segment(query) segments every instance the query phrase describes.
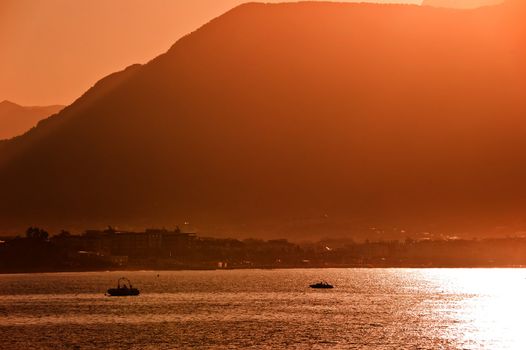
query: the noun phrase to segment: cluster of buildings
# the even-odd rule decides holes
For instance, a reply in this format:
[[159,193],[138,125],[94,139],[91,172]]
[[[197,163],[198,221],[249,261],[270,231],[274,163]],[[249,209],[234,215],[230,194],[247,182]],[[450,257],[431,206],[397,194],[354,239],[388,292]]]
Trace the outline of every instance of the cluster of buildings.
[[109,227],[104,230],[89,230],[80,235],[73,235],[63,232],[50,238],[49,242],[60,251],[66,253],[68,262],[82,266],[91,265],[95,262],[117,266],[153,268],[218,268],[264,266],[272,266],[276,264],[294,264],[300,260],[301,250],[298,246],[285,240],[244,240],[199,237],[193,232],[183,232],[178,226],[175,230],[159,229],[147,229],[142,232],[122,231]]
[[180,229],[147,229],[142,232],[122,231],[110,227],[104,230],[89,230],[80,235],[73,235],[64,231],[51,237],[43,229],[29,228],[25,236],[0,240],[0,271],[34,271],[85,270],[119,268],[142,269],[197,269],[244,268],[328,267],[483,267],[526,266],[526,238],[510,238],[471,240],[452,239],[436,240],[431,239],[396,241],[355,242],[350,239],[333,240],[296,244],[284,239],[269,240],[249,239],[244,240],[200,237],[192,232],[184,232]]
[[186,256],[191,247],[196,242],[197,236],[193,233],[182,232],[178,227],[174,230],[160,229],[148,229],[143,232],[119,231],[111,227],[104,230],[89,230],[81,235],[72,235],[65,232],[51,238],[52,242],[61,248],[69,252],[92,253],[107,257],[115,257],[115,259],[142,259],[150,257],[169,258],[182,258]]

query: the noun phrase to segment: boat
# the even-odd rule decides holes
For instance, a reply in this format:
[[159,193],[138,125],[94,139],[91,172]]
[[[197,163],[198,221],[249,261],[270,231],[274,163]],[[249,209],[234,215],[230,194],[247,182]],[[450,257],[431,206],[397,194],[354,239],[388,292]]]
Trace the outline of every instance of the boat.
[[118,283],[116,288],[112,288],[108,289],[106,294],[109,296],[136,296],[140,294],[139,290],[137,288],[133,288],[133,287],[129,279],[122,277],[123,278],[119,278]]
[[334,288],[334,286],[326,282],[320,282],[318,283],[312,284],[311,283],[310,288],[319,289],[330,289]]

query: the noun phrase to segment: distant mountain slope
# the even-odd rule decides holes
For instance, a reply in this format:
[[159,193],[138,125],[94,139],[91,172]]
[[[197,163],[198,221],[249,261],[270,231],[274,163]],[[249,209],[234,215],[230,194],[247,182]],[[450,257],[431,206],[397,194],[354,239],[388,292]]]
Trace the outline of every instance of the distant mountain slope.
[[167,52],[143,66],[134,66],[103,79],[73,104],[24,135],[0,146],[0,227],[21,229],[29,224],[76,228],[112,224],[126,226],[174,225],[187,219],[207,233],[303,237],[310,235],[342,235],[374,226],[471,232],[511,223],[519,225],[526,209],[524,180],[526,173],[526,62],[523,14],[501,7],[462,11],[402,5],[299,3],[274,5],[246,4],[229,12],[179,41]]
[[424,0],[422,3],[423,6],[429,6],[451,8],[472,9],[480,7],[501,4],[506,0]]
[[22,134],[38,124],[39,121],[60,111],[64,106],[57,105],[41,107],[24,107],[9,101],[0,102],[0,140],[14,137]]

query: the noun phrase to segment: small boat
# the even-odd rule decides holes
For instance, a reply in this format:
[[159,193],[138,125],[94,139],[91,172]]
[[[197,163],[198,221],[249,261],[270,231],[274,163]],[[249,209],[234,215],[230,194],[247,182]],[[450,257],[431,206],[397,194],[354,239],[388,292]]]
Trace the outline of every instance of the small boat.
[[312,284],[311,283],[310,288],[319,289],[330,289],[334,288],[334,286],[326,282],[320,282],[318,283]]
[[137,288],[133,288],[133,287],[129,279],[123,277],[118,280],[117,288],[112,288],[108,289],[106,294],[109,296],[136,296],[140,294],[139,290]]

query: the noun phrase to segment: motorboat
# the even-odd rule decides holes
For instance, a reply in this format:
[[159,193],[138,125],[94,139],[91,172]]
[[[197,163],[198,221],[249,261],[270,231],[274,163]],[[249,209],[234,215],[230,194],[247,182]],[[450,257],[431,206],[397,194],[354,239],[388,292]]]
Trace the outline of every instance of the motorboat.
[[318,283],[312,284],[311,283],[310,288],[319,289],[330,289],[334,288],[334,286],[326,282],[320,282]]
[[133,287],[129,279],[122,277],[123,278],[119,278],[118,283],[116,288],[112,288],[108,289],[106,294],[109,296],[136,296],[140,294],[139,290],[137,288],[133,288]]

